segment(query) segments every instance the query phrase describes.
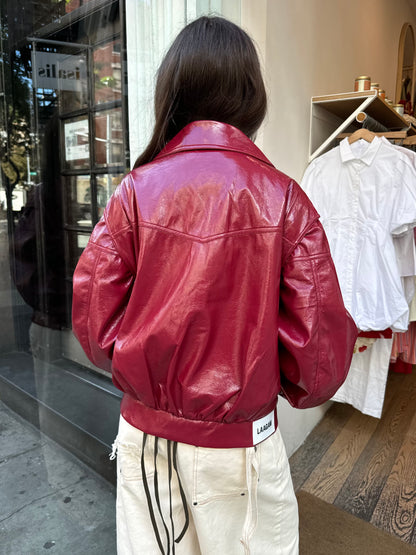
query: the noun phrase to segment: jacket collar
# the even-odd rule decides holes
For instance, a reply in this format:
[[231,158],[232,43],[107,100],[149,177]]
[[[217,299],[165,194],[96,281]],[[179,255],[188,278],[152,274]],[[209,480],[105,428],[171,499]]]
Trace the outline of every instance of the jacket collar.
[[258,147],[243,133],[238,129],[228,124],[214,121],[203,120],[190,123],[177,134],[162,150],[155,158],[156,160],[163,157],[176,153],[184,151],[207,150],[223,150],[242,153],[254,157],[271,166],[274,166],[264,155]]
[[340,151],[341,159],[343,163],[348,162],[354,160],[360,160],[366,164],[367,166],[371,165],[382,143],[381,139],[376,135],[361,155],[355,155],[347,138],[343,139],[340,144]]

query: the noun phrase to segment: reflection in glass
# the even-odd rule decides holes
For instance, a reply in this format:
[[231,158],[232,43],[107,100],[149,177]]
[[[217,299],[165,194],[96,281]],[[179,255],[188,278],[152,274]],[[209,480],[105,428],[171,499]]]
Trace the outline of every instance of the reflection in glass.
[[86,55],[82,53],[61,55],[56,65],[58,74],[57,79],[57,84],[59,92],[59,106],[61,114],[81,109],[87,107],[88,99],[87,61]]
[[68,267],[69,275],[72,276],[78,261],[89,240],[90,234],[89,232],[84,233],[82,232],[68,231],[67,235],[68,247],[69,258],[68,263]]
[[109,110],[96,113],[94,118],[95,152],[95,166],[119,165],[123,165],[123,141],[122,118],[121,108]]
[[94,77],[94,94],[95,104],[99,104],[110,101],[121,100],[121,75],[120,40],[118,39],[106,43],[95,49],[93,55],[93,61],[94,65],[93,69]]
[[85,115],[80,117],[65,120],[63,124],[64,148],[64,164],[67,169],[83,169],[89,167],[89,159],[90,155],[89,148],[89,130],[88,119]]
[[85,53],[76,52],[66,53],[53,51],[47,46],[43,46],[40,41],[38,48],[34,48],[31,54],[31,64],[33,71],[33,84],[36,94],[38,100],[39,106],[45,106],[59,98],[59,108],[61,113],[68,112],[87,107],[88,98],[87,93],[88,84],[87,79],[87,59]]
[[97,176],[97,198],[98,216],[101,217],[103,213],[105,207],[108,201],[122,179],[124,174],[110,175],[112,174],[104,174]]
[[68,224],[86,226],[92,227],[91,191],[90,182],[90,175],[81,175],[79,176],[68,176],[65,178],[66,200],[66,216]]

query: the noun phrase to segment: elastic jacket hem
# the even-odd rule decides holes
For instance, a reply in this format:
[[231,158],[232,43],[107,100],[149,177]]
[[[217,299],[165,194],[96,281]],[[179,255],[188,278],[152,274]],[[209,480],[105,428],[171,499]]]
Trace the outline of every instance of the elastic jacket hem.
[[[253,447],[253,422],[249,421],[233,423],[227,423],[215,421],[195,420],[179,417],[171,413],[149,407],[125,393],[121,403],[121,414],[128,423],[146,433],[174,441],[190,444],[195,446],[211,448],[242,448]],[[265,413],[274,413],[274,431],[278,425],[276,406],[277,400]]]

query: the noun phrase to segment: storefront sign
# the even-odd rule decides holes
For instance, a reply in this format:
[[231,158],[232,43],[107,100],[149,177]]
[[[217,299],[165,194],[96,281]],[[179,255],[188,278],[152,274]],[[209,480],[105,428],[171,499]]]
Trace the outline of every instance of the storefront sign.
[[65,155],[66,161],[70,161],[84,159],[89,159],[89,138],[88,119],[83,119],[78,121],[66,123],[64,124],[65,146]]
[[37,88],[61,90],[74,91],[81,91],[82,81],[86,79],[87,75],[86,66],[86,59],[82,54],[72,55],[35,51],[32,55],[32,67],[34,72],[33,79],[33,86]]

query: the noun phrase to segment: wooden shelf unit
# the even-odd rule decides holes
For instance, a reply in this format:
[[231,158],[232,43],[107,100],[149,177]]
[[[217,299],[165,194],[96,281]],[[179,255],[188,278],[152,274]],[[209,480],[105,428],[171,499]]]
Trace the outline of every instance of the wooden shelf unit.
[[365,92],[352,92],[312,97],[311,105],[310,143],[309,162],[333,146],[340,134],[353,132],[362,126],[356,121],[356,117],[360,112],[364,112],[389,129],[390,132],[401,132],[402,139],[404,130],[407,136],[416,134],[416,130],[410,126],[406,120],[387,103],[377,95],[377,91],[367,91]]

